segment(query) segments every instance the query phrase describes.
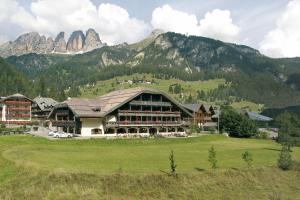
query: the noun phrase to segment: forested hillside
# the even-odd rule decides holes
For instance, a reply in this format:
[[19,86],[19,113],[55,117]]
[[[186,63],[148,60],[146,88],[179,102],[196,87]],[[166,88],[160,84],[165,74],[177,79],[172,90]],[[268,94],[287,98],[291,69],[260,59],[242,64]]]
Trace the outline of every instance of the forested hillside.
[[39,93],[51,96],[55,94],[56,98],[63,99],[67,96],[76,96],[80,95],[80,86],[87,85],[93,85],[98,81],[111,79],[117,76],[130,75],[137,73],[144,73],[151,74],[160,79],[167,79],[174,78],[186,81],[194,81],[216,79],[221,78],[232,84],[230,88],[222,88],[218,91],[220,94],[229,93],[237,98],[244,99],[260,104],[264,104],[267,108],[293,106],[300,103],[299,79],[300,69],[300,59],[296,58],[292,59],[271,59],[261,54],[256,50],[246,46],[226,43],[208,38],[182,35],[174,33],[165,33],[149,40],[149,38],[134,45],[123,44],[115,46],[106,46],[87,53],[74,55],[55,55],[28,54],[18,57],[11,57],[7,58],[8,62],[14,65],[36,83],[46,86],[41,88]]

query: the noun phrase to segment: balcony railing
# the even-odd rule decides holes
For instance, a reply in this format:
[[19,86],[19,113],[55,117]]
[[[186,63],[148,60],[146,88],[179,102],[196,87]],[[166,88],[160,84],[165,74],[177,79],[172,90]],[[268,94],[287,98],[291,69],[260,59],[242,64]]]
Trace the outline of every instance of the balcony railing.
[[106,127],[110,127],[127,126],[173,126],[189,125],[190,122],[184,121],[119,121],[117,122],[108,122],[106,123]]
[[51,122],[53,127],[54,126],[70,126],[75,127],[75,122],[73,121],[66,121],[68,120],[60,121],[52,120]]
[[29,101],[5,101],[5,104],[10,105],[31,105],[31,102]]
[[135,105],[139,105],[154,106],[171,106],[173,105],[169,102],[152,101],[138,101],[134,100],[132,101],[128,104]]
[[168,111],[142,111],[134,110],[136,111],[128,110],[119,110],[119,115],[126,116],[173,116],[180,117],[181,113],[182,112]]

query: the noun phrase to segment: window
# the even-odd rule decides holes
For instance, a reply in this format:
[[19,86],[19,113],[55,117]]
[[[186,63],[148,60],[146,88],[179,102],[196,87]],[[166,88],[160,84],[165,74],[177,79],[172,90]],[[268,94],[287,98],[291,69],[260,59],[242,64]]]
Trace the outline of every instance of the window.
[[96,129],[92,129],[91,132],[92,135],[97,134],[102,134],[102,130],[98,128],[94,128]]

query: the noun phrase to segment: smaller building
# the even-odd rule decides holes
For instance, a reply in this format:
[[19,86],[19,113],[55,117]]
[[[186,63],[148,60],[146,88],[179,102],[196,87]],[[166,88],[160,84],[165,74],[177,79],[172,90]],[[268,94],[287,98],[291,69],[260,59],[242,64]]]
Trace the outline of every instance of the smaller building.
[[32,117],[39,120],[46,120],[49,114],[54,107],[54,106],[58,104],[58,102],[51,98],[39,97],[35,97],[37,98],[33,99],[32,112]]
[[254,121],[256,121],[257,125],[261,128],[268,127],[270,122],[274,120],[273,119],[269,117],[253,112],[246,110],[238,110],[238,113],[242,114],[243,115],[244,115],[250,119]]
[[218,114],[217,116],[218,111],[211,106],[211,105],[203,103],[198,103],[200,104],[184,104],[184,107],[193,114],[193,117],[191,122],[204,130],[216,130],[218,125],[217,123],[218,121]]
[[0,102],[0,123],[5,124],[22,125],[29,124],[31,123],[32,115],[31,108],[32,110],[32,105],[33,101],[27,97],[21,94],[16,94],[6,97],[1,97]]

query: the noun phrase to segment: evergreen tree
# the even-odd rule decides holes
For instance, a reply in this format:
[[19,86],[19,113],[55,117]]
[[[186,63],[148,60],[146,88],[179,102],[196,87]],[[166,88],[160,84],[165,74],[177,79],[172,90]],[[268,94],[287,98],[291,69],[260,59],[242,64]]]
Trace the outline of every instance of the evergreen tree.
[[174,153],[173,150],[172,150],[169,157],[170,165],[170,173],[174,175],[176,174],[176,170],[177,166],[175,163]]
[[253,167],[252,166],[253,159],[251,154],[249,153],[251,152],[245,151],[242,155],[242,159],[244,160],[248,167],[249,168]]
[[277,163],[278,167],[283,170],[288,170],[290,169],[292,164],[292,160],[288,147],[286,145],[282,145],[282,148],[280,153],[279,156]]
[[208,152],[208,161],[210,162],[211,166],[213,169],[217,168],[217,163],[216,152],[213,145],[212,147],[211,145],[211,147]]

